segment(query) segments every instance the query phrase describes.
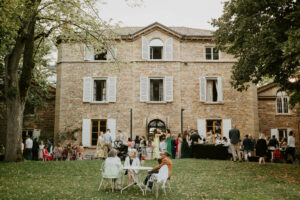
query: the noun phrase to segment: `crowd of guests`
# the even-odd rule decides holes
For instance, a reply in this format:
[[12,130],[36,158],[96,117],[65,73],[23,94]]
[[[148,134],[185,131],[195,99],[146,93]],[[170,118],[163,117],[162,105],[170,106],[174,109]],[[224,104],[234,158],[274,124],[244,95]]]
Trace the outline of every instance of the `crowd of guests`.
[[78,145],[69,143],[68,145],[62,147],[60,144],[54,145],[52,143],[48,138],[44,144],[43,140],[39,141],[35,138],[32,140],[29,135],[27,135],[24,144],[22,141],[21,145],[21,149],[23,156],[26,160],[32,160],[39,161],[37,160],[50,161],[54,160],[57,161],[62,161],[79,160],[83,160],[83,155],[84,149],[81,143],[78,147]]

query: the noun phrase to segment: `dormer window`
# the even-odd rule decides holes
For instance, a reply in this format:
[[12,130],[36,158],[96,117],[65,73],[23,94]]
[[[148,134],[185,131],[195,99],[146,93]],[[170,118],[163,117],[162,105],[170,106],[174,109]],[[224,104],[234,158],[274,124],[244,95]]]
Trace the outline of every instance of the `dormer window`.
[[96,51],[96,54],[94,56],[94,60],[107,60],[107,51],[105,50],[106,51],[103,50],[98,53]]
[[150,59],[162,59],[163,57],[163,42],[161,40],[157,39],[153,39],[150,43],[149,45],[150,51]]

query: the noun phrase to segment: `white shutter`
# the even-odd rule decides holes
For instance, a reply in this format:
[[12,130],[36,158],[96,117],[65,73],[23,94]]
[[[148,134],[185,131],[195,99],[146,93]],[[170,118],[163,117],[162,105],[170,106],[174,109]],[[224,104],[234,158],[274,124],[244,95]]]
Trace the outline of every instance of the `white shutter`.
[[223,137],[227,137],[225,138],[229,139],[229,132],[231,128],[231,119],[223,119],[222,122],[223,130],[222,128],[223,133]]
[[115,47],[111,47],[111,48],[107,50],[107,59],[108,61],[112,61],[115,60],[116,56],[116,48]]
[[279,133],[278,129],[271,129],[271,138],[274,134],[275,136],[279,141]]
[[148,77],[140,77],[140,101],[143,102],[147,102],[149,98],[148,85],[149,85],[148,81]]
[[200,100],[201,102],[205,102],[206,100],[206,77],[201,77],[199,78],[200,92]]
[[91,146],[91,120],[89,119],[83,119],[82,128],[82,143],[84,147],[88,147]]
[[84,60],[94,60],[94,48],[91,46],[85,45],[84,50]]
[[117,77],[109,77],[108,80],[108,91],[107,96],[108,102],[116,102],[116,87]]
[[171,76],[167,76],[166,78],[165,76],[165,80],[164,91],[165,101],[170,102],[174,101],[173,100],[173,77]]
[[35,138],[39,139],[40,135],[40,129],[34,129],[33,132],[32,138]]
[[91,102],[92,100],[92,78],[90,77],[83,77],[83,102]]
[[146,37],[142,36],[142,59],[148,60],[149,58],[149,49],[148,42]]
[[165,60],[173,60],[173,38],[168,38],[165,43]]
[[222,102],[223,100],[222,84],[222,77],[218,77],[217,80],[217,86],[218,98],[218,102]]
[[197,125],[198,133],[202,138],[202,136],[206,137],[206,119],[197,119]]
[[116,134],[116,119],[109,118],[111,119],[107,119],[107,128],[110,129],[111,134],[113,142],[114,140],[115,142]]

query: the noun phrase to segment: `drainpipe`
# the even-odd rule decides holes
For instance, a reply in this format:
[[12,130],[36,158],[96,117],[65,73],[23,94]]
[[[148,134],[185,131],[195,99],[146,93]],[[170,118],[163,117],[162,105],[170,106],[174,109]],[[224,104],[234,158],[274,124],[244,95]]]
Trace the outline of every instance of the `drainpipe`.
[[133,139],[132,136],[132,107],[130,110],[130,138]]
[[183,133],[183,113],[184,109],[181,109],[181,136]]

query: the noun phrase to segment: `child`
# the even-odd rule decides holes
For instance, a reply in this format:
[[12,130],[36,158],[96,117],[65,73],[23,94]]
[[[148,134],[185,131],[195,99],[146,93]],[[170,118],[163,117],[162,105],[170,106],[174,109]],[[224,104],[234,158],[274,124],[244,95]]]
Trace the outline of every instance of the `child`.
[[84,149],[82,143],[80,143],[80,147],[79,145],[77,152],[78,160],[83,160],[83,153]]

